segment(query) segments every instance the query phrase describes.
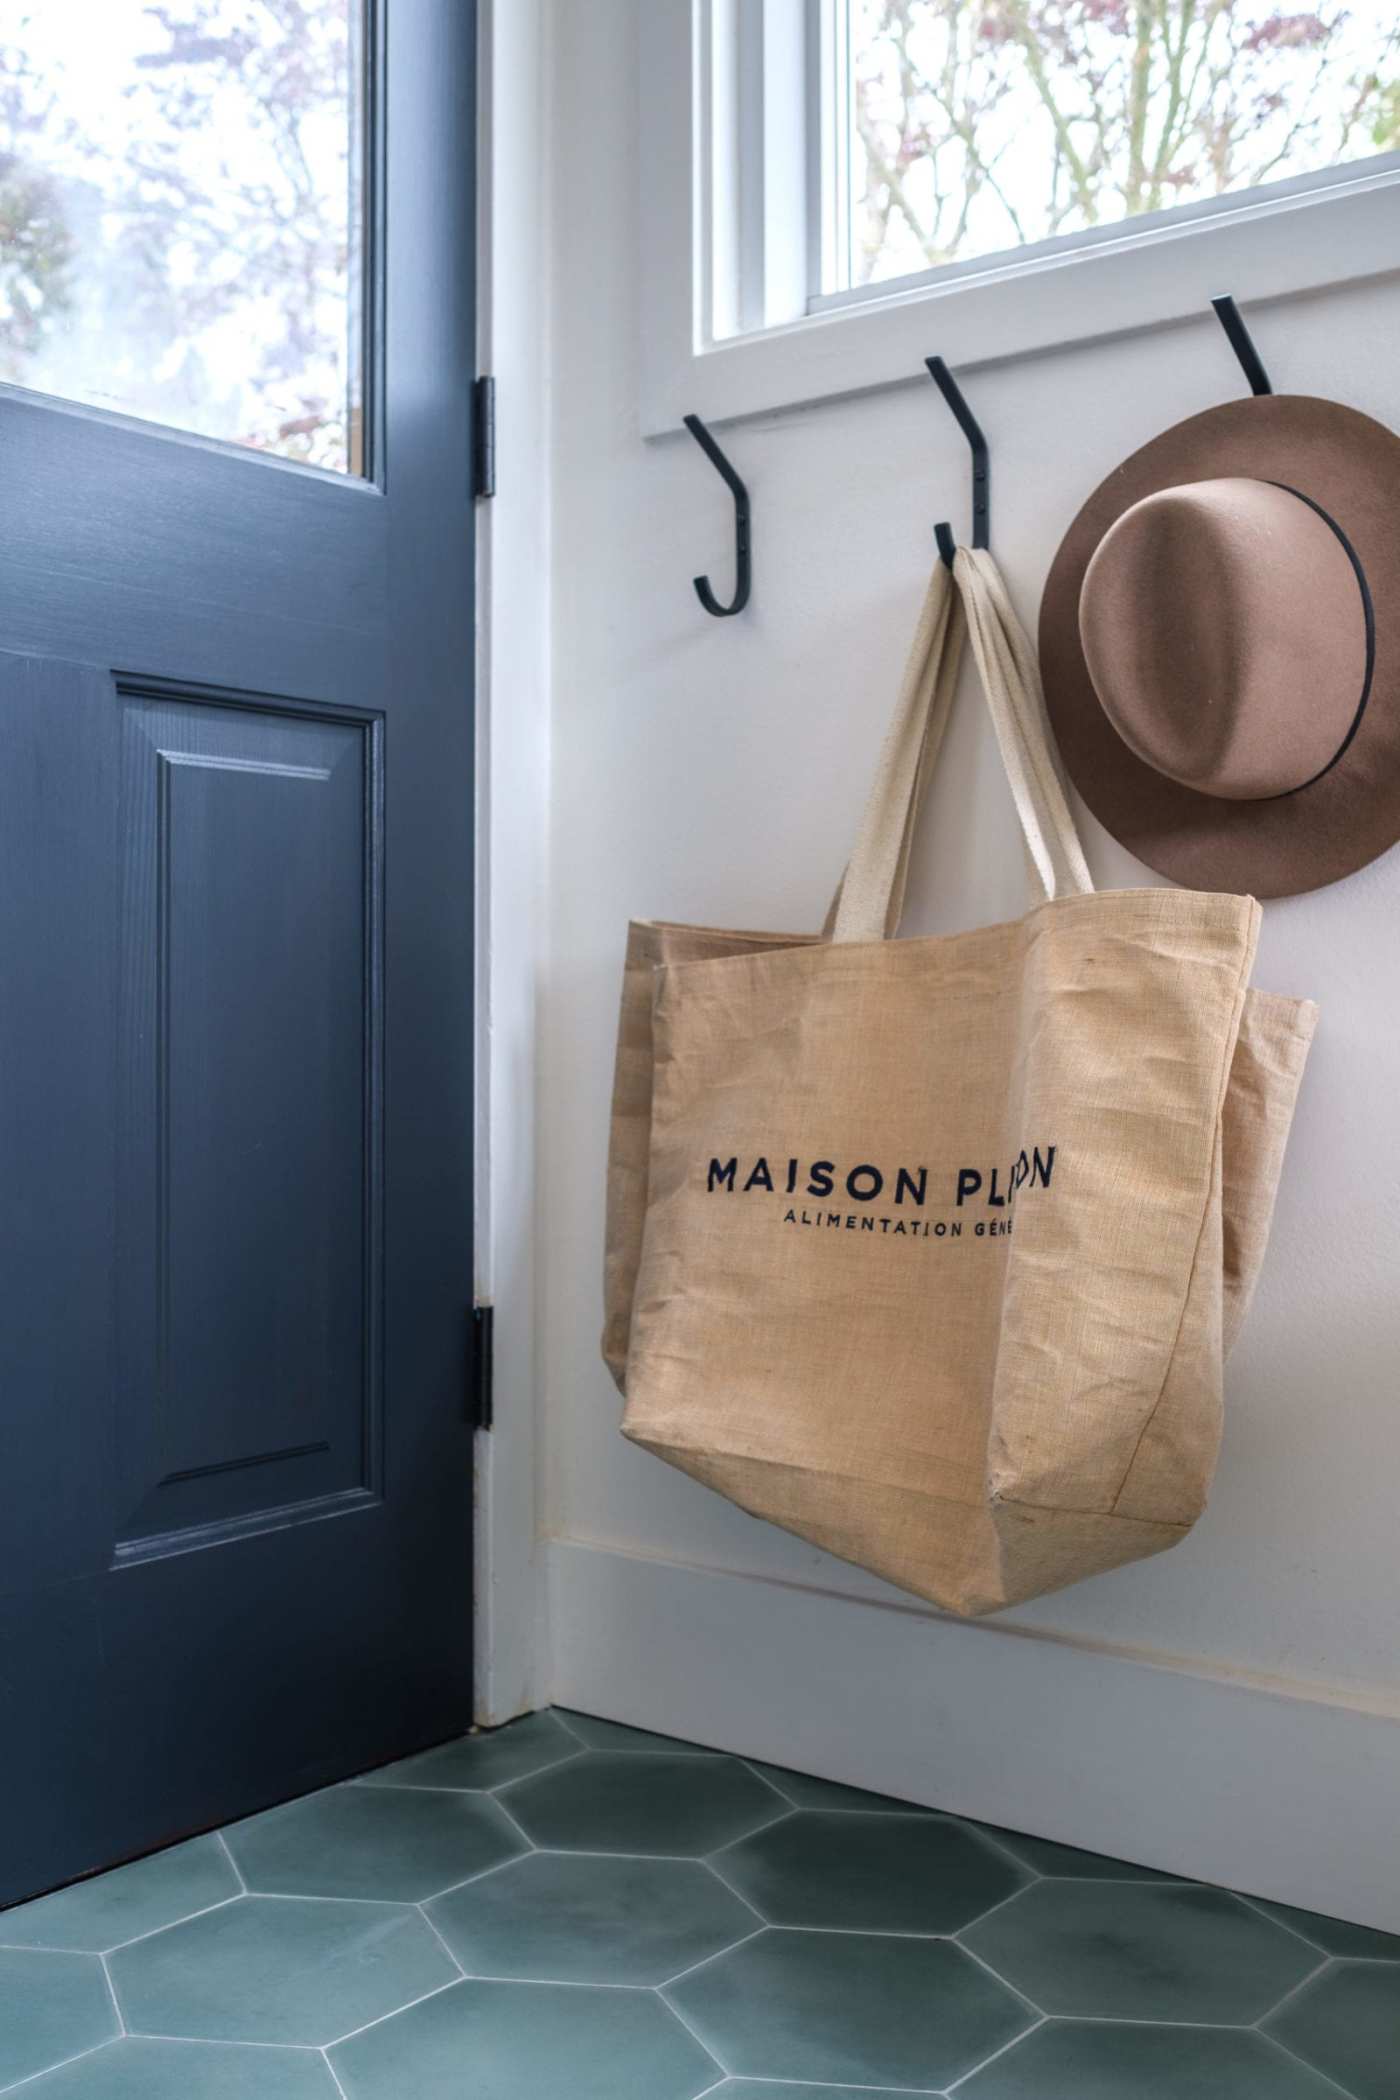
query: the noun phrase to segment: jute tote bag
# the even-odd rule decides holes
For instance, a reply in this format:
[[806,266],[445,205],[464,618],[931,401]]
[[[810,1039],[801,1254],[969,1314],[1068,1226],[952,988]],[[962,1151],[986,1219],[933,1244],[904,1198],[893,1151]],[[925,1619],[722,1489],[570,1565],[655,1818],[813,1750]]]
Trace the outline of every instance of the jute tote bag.
[[[954,579],[936,567],[854,852],[822,938],[634,925],[622,1000],[610,1165],[604,1352],[627,1396],[624,1433],[752,1511],[959,1614],[990,1611],[1176,1544],[1203,1509],[1221,1434],[1221,1364],[1257,1274],[1315,1008],[1247,990],[1260,913],[1251,898],[1156,889],[1095,894],[1051,760],[1033,656],[989,555],[959,549]],[[951,701],[967,631],[1020,817],[1036,905],[1023,920],[952,937],[895,941],[914,824]]]

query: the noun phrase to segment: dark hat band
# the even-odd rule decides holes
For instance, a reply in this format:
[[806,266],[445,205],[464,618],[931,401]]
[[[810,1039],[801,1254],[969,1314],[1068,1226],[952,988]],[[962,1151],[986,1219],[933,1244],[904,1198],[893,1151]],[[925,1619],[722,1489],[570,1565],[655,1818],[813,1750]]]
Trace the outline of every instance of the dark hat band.
[[1353,742],[1366,711],[1373,685],[1376,648],[1376,626],[1374,604],[1364,568],[1354,547],[1338,521],[1319,503],[1290,484],[1274,481],[1271,485],[1295,496],[1317,515],[1331,530],[1348,558],[1360,592],[1365,630],[1365,668],[1359,701],[1343,739],[1327,762],[1303,783],[1276,796],[1258,799],[1278,801],[1303,792],[1320,780],[1335,767]]

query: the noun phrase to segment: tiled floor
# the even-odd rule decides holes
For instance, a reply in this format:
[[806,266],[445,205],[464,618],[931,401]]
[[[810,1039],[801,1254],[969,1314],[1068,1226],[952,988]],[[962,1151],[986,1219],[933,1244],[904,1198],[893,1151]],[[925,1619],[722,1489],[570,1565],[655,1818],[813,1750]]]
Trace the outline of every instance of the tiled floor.
[[1396,2100],[1400,2093],[1400,1940],[799,1776],[571,1714],[547,1714],[452,1744],[0,1916],[0,2090],[47,2100],[715,2100],[826,2100],[954,2093],[962,2100]]

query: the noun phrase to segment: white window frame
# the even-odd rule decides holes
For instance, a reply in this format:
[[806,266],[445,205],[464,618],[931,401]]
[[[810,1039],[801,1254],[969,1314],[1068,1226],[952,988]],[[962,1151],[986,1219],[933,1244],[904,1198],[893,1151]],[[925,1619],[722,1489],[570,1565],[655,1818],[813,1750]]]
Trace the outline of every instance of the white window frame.
[[808,298],[808,284],[825,281],[818,260],[848,233],[835,219],[845,185],[820,182],[819,132],[843,151],[845,126],[819,85],[834,69],[815,60],[818,36],[835,34],[841,7],[830,0],[648,0],[642,11],[640,99],[642,280],[640,420],[647,437],[670,433],[688,411],[720,423],[913,380],[933,352],[957,369],[1158,327],[1199,315],[1218,291],[1250,304],[1400,271],[1400,154],[1383,155],[1260,189],[896,281]]

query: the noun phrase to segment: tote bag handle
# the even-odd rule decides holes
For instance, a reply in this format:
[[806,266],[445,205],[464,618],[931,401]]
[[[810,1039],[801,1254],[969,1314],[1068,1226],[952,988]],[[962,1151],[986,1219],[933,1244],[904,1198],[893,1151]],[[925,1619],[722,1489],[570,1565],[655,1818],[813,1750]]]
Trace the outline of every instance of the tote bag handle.
[[902,913],[913,838],[921,803],[944,736],[960,669],[964,642],[969,638],[1022,831],[1035,901],[1092,890],[1092,881],[1051,754],[1038,667],[996,565],[987,551],[958,548],[952,574],[940,560],[933,570],[909,652],[895,714],[885,739],[851,858],[829,911],[824,934],[838,943],[892,938]]
[[955,555],[955,578],[966,612],[973,651],[1023,835],[1036,903],[1094,889],[1077,831],[1053,758],[1040,674],[1034,650],[1014,611],[1003,579],[989,551],[959,547]]

